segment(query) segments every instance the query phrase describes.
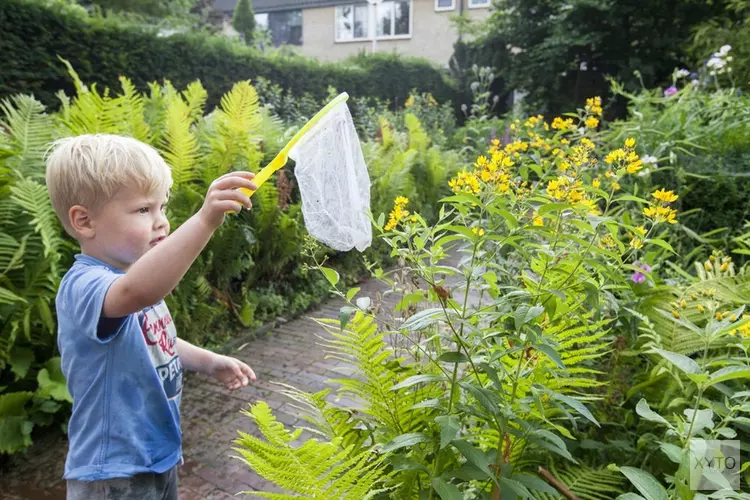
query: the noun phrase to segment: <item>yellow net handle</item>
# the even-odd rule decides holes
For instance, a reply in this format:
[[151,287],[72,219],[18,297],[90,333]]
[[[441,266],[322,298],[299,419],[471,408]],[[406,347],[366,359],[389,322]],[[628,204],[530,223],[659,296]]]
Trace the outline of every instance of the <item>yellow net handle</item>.
[[[296,143],[316,124],[337,105],[348,100],[348,94],[345,91],[333,99],[302,127],[284,147],[271,162],[257,173],[253,181],[259,189],[274,173],[285,165],[288,159],[289,152]],[[243,188],[240,191],[249,196],[253,195],[255,191]]]

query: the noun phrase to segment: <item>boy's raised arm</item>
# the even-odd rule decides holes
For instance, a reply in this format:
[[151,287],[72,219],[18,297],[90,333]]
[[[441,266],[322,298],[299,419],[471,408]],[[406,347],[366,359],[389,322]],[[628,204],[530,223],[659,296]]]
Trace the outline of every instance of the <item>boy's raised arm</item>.
[[122,317],[157,303],[173,290],[208,242],[216,229],[223,223],[226,212],[230,211],[239,212],[243,206],[250,208],[251,204],[249,197],[238,190],[239,188],[256,189],[256,185],[250,181],[255,175],[248,172],[234,172],[219,178],[210,186],[202,208],[174,232],[136,261],[123,277],[116,280],[109,289],[104,300],[102,316],[114,318]]

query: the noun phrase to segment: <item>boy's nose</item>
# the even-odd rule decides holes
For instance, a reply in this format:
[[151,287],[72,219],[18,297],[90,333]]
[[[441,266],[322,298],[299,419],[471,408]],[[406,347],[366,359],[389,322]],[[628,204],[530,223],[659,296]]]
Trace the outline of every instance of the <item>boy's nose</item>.
[[159,213],[155,221],[155,227],[159,228],[163,227],[168,224],[168,220],[163,212],[159,212]]

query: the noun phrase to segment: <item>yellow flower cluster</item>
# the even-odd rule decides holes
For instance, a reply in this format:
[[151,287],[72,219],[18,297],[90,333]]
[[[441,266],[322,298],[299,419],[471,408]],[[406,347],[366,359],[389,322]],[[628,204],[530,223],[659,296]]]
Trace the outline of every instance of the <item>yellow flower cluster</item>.
[[454,192],[459,193],[463,192],[473,194],[478,194],[480,190],[480,183],[478,177],[472,172],[460,171],[457,176],[449,181],[449,186]]
[[595,97],[587,99],[586,104],[585,110],[588,112],[593,114],[597,116],[602,116],[603,110],[601,104],[601,99],[599,96],[595,96]]
[[564,119],[560,117],[555,117],[552,123],[552,128],[557,130],[566,131],[574,129],[573,119],[571,118]]
[[532,128],[536,127],[539,123],[543,123],[544,118],[543,115],[538,115],[536,116],[531,117],[525,122],[524,126],[527,128]]
[[628,236],[631,238],[629,246],[633,249],[639,249],[643,247],[644,243],[644,239],[648,231],[643,226],[639,226],[635,228],[635,234],[628,232]]
[[677,222],[676,218],[675,218],[677,214],[676,210],[671,209],[667,206],[660,206],[656,207],[648,207],[644,209],[644,215],[653,220],[654,223],[665,222],[672,224],[676,224]]
[[677,211],[667,206],[678,199],[678,195],[674,194],[673,191],[658,190],[652,193],[652,197],[661,202],[662,202],[662,205],[648,207],[644,209],[644,215],[651,219],[654,223],[665,222],[672,224],[676,224],[677,222],[676,217]]
[[457,176],[449,181],[449,186],[455,193],[462,193],[479,194],[481,186],[480,181],[487,184],[492,183],[500,193],[505,193],[509,192],[511,183],[509,169],[515,164],[510,156],[499,148],[499,141],[494,141],[489,151],[489,157],[483,155],[478,158],[473,172],[465,171],[460,172]]
[[672,191],[658,190],[651,194],[656,199],[664,203],[671,203],[677,200],[678,196]]
[[599,120],[595,117],[591,116],[586,119],[584,123],[587,128],[589,128],[593,129],[597,128],[599,124]]
[[629,137],[625,142],[625,147],[617,149],[609,153],[605,158],[605,162],[608,164],[616,164],[617,167],[625,167],[628,174],[635,174],[642,169],[642,161],[639,156],[634,150],[635,144],[635,139]]
[[398,225],[398,223],[409,215],[409,212],[405,208],[409,201],[406,197],[402,196],[398,196],[394,201],[394,208],[390,213],[388,222],[384,228],[387,232],[393,229]]
[[413,96],[411,94],[406,101],[405,103],[405,107],[408,108],[414,105],[415,104],[415,100]]

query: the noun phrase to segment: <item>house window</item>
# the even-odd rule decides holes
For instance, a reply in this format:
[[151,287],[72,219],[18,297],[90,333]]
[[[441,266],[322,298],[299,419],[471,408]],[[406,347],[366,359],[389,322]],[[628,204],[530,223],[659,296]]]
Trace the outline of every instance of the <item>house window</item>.
[[491,0],[469,0],[469,8],[489,7]]
[[435,0],[435,11],[446,11],[455,9],[455,0]]
[[267,26],[271,34],[274,46],[289,45],[302,45],[302,10],[288,10],[268,13],[267,22]]
[[356,5],[350,5],[337,7],[336,12],[336,41],[342,41],[364,39],[368,38],[369,19],[368,16],[369,9],[367,4],[360,4]]
[[[411,34],[412,5],[410,0],[386,0],[375,6],[375,15],[376,37],[381,38],[407,36]],[[366,40],[371,39],[369,14],[371,7],[367,4],[355,4],[336,7],[335,41]]]
[[411,23],[411,1],[385,1],[377,6],[376,23],[376,31],[378,37],[406,36],[410,35]]

